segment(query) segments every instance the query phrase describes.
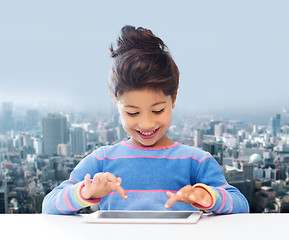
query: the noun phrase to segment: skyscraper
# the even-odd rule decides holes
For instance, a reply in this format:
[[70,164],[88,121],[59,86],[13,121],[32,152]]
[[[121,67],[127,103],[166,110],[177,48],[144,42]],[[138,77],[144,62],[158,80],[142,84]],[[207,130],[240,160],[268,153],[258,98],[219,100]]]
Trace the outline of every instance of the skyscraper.
[[221,123],[214,125],[214,135],[217,137],[221,137],[223,135],[224,131],[224,125]]
[[276,136],[277,136],[278,133],[280,133],[281,125],[281,116],[280,114],[276,114],[273,119],[273,135]]
[[37,129],[38,125],[39,117],[39,111],[37,110],[27,110],[26,113],[26,126],[28,130],[33,130]]
[[48,114],[47,116],[42,119],[43,142],[43,153],[47,155],[50,155],[57,154],[57,145],[60,144],[67,143],[68,141],[68,137],[67,120],[66,118],[59,114]]
[[14,126],[13,111],[13,103],[11,102],[3,102],[2,105],[2,131],[5,132],[12,130],[13,130]]
[[75,155],[79,154],[83,154],[86,150],[86,138],[84,129],[80,127],[75,127],[77,128],[72,129],[70,133],[70,138],[71,150],[71,154]]
[[7,193],[5,189],[4,188],[0,188],[0,213],[7,213]]
[[196,148],[202,147],[203,135],[203,131],[199,129],[195,129],[194,132],[194,147],[198,147]]
[[269,131],[271,131],[275,137],[278,133],[280,133],[281,127],[281,115],[279,114],[275,114],[275,116],[270,118],[269,126],[268,127]]

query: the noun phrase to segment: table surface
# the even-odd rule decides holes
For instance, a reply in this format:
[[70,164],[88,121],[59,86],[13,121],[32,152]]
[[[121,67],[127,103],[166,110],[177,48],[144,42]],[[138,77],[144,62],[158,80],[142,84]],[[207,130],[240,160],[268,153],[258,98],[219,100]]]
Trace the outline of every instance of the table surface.
[[283,238],[288,235],[289,221],[289,214],[281,213],[283,214],[245,214],[223,215],[216,216],[210,215],[203,215],[197,224],[113,224],[109,223],[101,224],[91,224],[84,222],[84,215],[74,216],[44,215],[46,214],[0,214],[0,228],[1,236],[9,236],[9,239],[54,239],[101,239],[106,240],[110,239],[119,240],[123,239],[146,240],[158,239],[162,240],[179,239],[183,238],[188,239],[193,239],[200,236],[204,239],[233,239],[231,238],[243,239],[250,237],[249,239],[255,238],[262,239],[272,239]]

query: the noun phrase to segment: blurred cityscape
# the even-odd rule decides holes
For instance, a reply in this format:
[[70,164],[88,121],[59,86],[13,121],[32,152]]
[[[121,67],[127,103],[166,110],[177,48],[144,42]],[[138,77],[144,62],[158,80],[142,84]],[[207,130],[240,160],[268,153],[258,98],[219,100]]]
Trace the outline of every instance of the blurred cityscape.
[[[69,178],[70,173],[82,158],[100,146],[114,144],[128,138],[121,126],[117,112],[100,114],[94,116],[87,113],[47,112],[40,108],[22,108],[10,102],[2,102],[0,109],[0,213],[41,213],[42,202],[45,195],[64,180]],[[168,132],[169,136],[173,141],[204,149],[212,154],[222,167],[227,181],[232,185],[237,187],[248,199],[251,213],[262,212],[266,213],[275,212],[289,212],[289,116],[285,109],[280,113],[274,113],[264,126],[236,120],[221,119],[205,114],[190,117],[176,116]]]

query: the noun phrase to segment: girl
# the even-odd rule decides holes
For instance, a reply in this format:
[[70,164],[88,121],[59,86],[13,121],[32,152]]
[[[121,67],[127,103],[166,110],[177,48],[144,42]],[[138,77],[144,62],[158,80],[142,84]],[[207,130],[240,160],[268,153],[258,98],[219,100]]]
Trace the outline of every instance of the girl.
[[249,209],[247,199],[234,187],[227,184],[221,168],[215,159],[208,153],[198,149],[177,143],[171,142],[166,133],[172,121],[172,114],[175,104],[179,82],[179,71],[162,40],[154,35],[150,30],[125,25],[117,42],[118,49],[111,48],[112,57],[114,60],[108,82],[111,97],[119,112],[124,130],[130,135],[130,139],[119,143],[113,146],[104,146],[94,151],[80,162],[72,172],[69,179],[63,182],[46,196],[43,203],[43,213],[56,214],[75,214],[80,209],[98,203],[102,210],[194,210],[198,209],[211,211],[216,214],[239,213],[247,213]]

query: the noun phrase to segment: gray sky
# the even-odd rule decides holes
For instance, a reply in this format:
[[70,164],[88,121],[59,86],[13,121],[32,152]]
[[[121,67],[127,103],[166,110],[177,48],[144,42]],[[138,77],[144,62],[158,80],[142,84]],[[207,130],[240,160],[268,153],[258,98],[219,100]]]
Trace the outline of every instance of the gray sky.
[[289,1],[244,0],[236,1],[194,1],[145,0],[141,2],[133,0],[111,1],[94,1],[53,0],[47,1],[32,0],[18,1],[9,0],[0,2],[0,101],[12,101],[16,103],[47,101],[62,105],[94,110],[110,106],[106,81],[111,62],[108,47],[117,37],[122,26],[127,24],[149,28],[166,43],[181,72],[179,95],[177,101],[177,107],[188,111],[245,112],[256,112],[268,110],[278,112],[284,107],[289,108]]

